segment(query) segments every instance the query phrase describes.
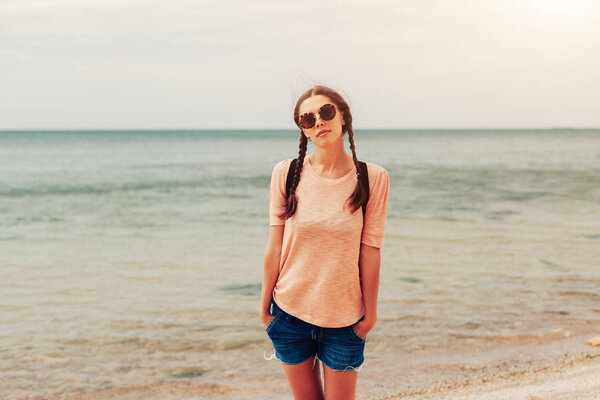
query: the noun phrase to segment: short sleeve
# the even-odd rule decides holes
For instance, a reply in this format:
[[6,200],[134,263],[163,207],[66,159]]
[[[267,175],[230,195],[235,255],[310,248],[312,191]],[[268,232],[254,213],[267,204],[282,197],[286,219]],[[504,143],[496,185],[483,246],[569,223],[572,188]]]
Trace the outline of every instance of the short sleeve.
[[[383,168],[378,166],[374,166],[370,168],[378,170],[373,183],[369,182],[370,190],[370,194],[366,209],[362,234],[361,243],[381,249],[385,228],[388,201],[389,195],[389,173]],[[373,179],[371,173],[369,173],[369,180]]]
[[274,167],[272,173],[270,187],[269,207],[270,213],[270,225],[285,225],[285,219],[278,218],[285,209],[285,200],[286,184],[287,172],[292,159],[279,161]]

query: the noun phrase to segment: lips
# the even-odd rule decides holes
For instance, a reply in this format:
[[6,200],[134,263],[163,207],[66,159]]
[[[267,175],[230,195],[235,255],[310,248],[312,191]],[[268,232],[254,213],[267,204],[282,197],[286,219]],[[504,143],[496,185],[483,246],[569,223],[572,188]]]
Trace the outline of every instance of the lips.
[[317,137],[321,136],[321,135],[326,133],[331,131],[329,130],[326,129],[319,131],[317,135]]

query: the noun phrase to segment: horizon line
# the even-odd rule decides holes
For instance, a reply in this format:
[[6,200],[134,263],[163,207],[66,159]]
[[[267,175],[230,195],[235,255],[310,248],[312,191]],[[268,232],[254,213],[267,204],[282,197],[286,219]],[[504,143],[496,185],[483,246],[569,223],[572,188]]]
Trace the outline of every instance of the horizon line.
[[[19,131],[112,131],[204,131],[279,131],[283,130],[288,131],[296,131],[298,128],[179,128],[118,128],[113,127],[109,128],[91,128],[0,128],[0,132]],[[515,127],[380,127],[372,128],[374,127],[353,128],[356,130],[599,130],[600,126],[596,127],[555,126],[517,127]]]

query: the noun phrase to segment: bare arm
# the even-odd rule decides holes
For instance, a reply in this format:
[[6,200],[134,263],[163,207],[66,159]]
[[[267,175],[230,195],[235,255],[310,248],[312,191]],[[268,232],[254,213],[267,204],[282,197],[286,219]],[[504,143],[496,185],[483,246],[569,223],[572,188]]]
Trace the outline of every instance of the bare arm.
[[359,262],[359,267],[363,297],[366,310],[364,325],[373,327],[377,319],[377,306],[380,270],[380,249],[361,243]]
[[281,257],[284,229],[284,225],[272,225],[270,228],[270,236],[265,250],[262,288],[260,308],[260,316],[263,321],[268,320],[273,289],[277,281],[279,273],[279,266]]

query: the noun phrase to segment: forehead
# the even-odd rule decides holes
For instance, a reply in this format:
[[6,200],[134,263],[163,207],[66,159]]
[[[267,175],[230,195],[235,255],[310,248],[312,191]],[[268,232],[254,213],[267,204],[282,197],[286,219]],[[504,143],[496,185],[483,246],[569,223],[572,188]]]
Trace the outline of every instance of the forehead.
[[322,105],[327,104],[334,104],[329,97],[322,95],[315,95],[308,98],[301,103],[299,110],[299,114],[301,115],[308,112],[317,112]]

